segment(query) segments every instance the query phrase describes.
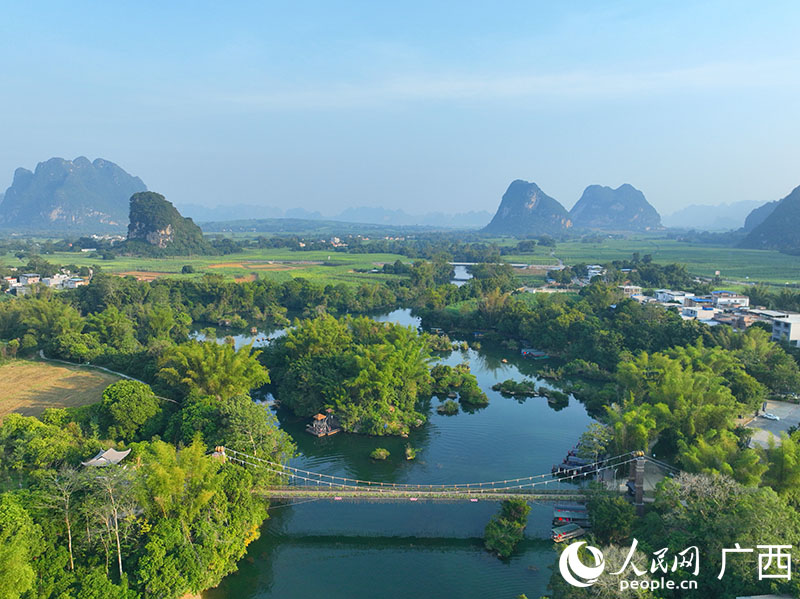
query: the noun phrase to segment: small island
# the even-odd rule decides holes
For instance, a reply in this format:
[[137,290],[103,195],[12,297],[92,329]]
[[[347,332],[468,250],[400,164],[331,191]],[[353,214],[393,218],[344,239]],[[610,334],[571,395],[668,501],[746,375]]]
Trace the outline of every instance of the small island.
[[386,460],[390,456],[390,452],[384,448],[375,448],[370,454],[370,458],[374,460]]
[[492,389],[499,392],[504,395],[518,397],[532,397],[539,394],[534,382],[528,379],[519,382],[509,379],[492,386]]

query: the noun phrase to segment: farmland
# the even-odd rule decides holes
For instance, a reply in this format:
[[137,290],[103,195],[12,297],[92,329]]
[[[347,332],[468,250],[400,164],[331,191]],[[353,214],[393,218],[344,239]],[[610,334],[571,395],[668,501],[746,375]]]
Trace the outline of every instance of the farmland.
[[[70,252],[55,252],[44,257],[53,264],[74,264],[78,266],[88,266],[99,265],[104,272],[122,275],[130,275],[145,280],[168,276],[199,276],[203,273],[212,273],[242,280],[252,280],[256,274],[260,277],[281,281],[302,277],[324,283],[375,281],[393,277],[379,273],[360,273],[355,270],[371,270],[387,262],[394,262],[399,259],[406,261],[411,259],[395,254],[351,254],[329,251],[293,251],[286,249],[263,249],[246,251],[226,256],[184,256],[160,258],[121,256],[111,260],[104,260],[85,254]],[[21,266],[25,264],[11,254],[0,255],[0,264],[11,266]],[[190,266],[195,270],[195,275],[181,275],[182,266]]]
[[[108,261],[89,254],[72,252],[57,252],[44,256],[51,263],[84,266],[99,265],[103,271],[114,274],[134,276],[142,280],[176,276],[187,277],[213,273],[243,281],[257,277],[281,281],[302,277],[326,284],[343,282],[354,283],[388,280],[396,276],[369,272],[387,262],[412,261],[410,257],[389,253],[355,254],[330,250],[310,251],[297,251],[285,248],[248,250],[225,256],[183,256],[160,258],[120,256]],[[703,244],[684,243],[654,235],[640,235],[622,239],[607,239],[589,242],[577,240],[558,242],[555,248],[537,246],[534,252],[504,255],[504,259],[514,263],[551,266],[561,259],[567,264],[584,263],[601,263],[630,257],[635,252],[651,255],[654,261],[661,264],[676,263],[686,264],[691,273],[700,276],[713,277],[718,270],[723,281],[762,282],[772,285],[800,284],[800,257],[767,250],[749,250]],[[517,273],[530,284],[543,281],[546,268],[533,268]],[[21,266],[25,263],[11,254],[0,255],[0,265]],[[517,239],[485,239],[502,246],[515,246]],[[181,275],[183,266],[191,266],[195,272],[191,275]]]
[[[769,250],[751,250],[701,244],[693,244],[652,236],[643,236],[626,239],[608,239],[598,242],[571,241],[558,243],[555,249],[555,255],[567,264],[584,263],[601,263],[628,258],[635,252],[652,255],[654,262],[662,264],[679,263],[687,265],[689,272],[699,276],[713,277],[717,269],[724,280],[763,282],[774,285],[800,284],[800,257]],[[539,253],[536,260],[525,254],[505,256],[509,261],[541,263],[545,254]]]
[[0,422],[8,414],[14,412],[29,416],[38,416],[47,408],[61,408],[74,407],[101,401],[103,389],[120,378],[113,375],[80,367],[25,360],[15,360],[0,366]]

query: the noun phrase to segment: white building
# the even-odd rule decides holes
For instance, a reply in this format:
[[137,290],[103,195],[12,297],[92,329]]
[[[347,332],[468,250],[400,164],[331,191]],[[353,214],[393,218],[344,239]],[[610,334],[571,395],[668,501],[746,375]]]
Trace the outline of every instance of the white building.
[[49,277],[45,277],[41,279],[41,282],[49,287],[54,288],[62,288],[67,280],[70,278],[69,276],[64,274],[59,273]]
[[727,291],[714,291],[712,294],[712,301],[715,308],[726,309],[743,308],[749,306],[749,298],[748,296]]
[[794,345],[798,345],[800,341],[800,314],[787,314],[777,318],[773,318],[772,323],[772,341],[786,341]]
[[599,265],[587,265],[586,269],[587,273],[586,277],[590,282],[593,277],[598,276],[602,276],[606,274],[606,269]]
[[663,303],[676,303],[683,304],[688,294],[682,291],[675,291],[667,289],[657,289],[655,293],[656,300]]
[[681,309],[681,314],[684,318],[689,319],[703,320],[704,321],[713,319],[716,314],[719,311],[709,306],[692,306],[686,307],[686,306]]

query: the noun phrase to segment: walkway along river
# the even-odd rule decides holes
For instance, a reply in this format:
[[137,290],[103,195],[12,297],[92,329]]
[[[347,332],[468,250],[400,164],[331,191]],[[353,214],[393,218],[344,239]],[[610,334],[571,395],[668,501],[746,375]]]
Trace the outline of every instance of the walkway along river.
[[[479,598],[514,598],[522,592],[533,598],[545,593],[555,555],[550,537],[552,505],[533,504],[525,539],[513,558],[505,563],[482,549],[483,526],[498,509],[498,503],[487,501],[460,503],[405,502],[396,503],[342,502],[303,499],[292,505],[274,503],[260,539],[252,544],[237,573],[227,577],[219,587],[203,594],[205,599],[310,599]],[[490,399],[488,408],[446,417],[435,412],[438,400],[433,398],[429,421],[407,439],[342,434],[318,439],[304,432],[306,421],[279,410],[280,425],[294,437],[301,455],[291,465],[326,474],[379,481],[428,484],[508,478],[547,471],[564,457],[591,420],[582,405],[571,398],[568,406],[556,412],[541,396],[520,401],[502,396],[490,388],[495,382],[533,376],[542,363],[521,359],[516,351],[485,347],[478,351],[454,352],[442,361],[454,365],[466,360]],[[406,310],[399,310],[376,319],[417,326],[419,322]],[[378,446],[392,452],[385,462],[372,461],[367,455]],[[403,450],[408,442],[419,450],[415,460],[407,461]]]

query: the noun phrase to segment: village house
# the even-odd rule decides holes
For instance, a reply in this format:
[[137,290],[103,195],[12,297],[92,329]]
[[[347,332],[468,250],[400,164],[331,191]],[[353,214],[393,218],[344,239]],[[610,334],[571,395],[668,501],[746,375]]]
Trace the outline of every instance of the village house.
[[655,297],[657,301],[664,303],[677,303],[682,305],[688,294],[682,291],[675,291],[667,289],[659,289],[655,291]]
[[45,285],[51,288],[63,288],[65,283],[70,277],[67,275],[59,273],[49,277],[45,277],[40,280]]
[[794,313],[786,313],[778,317],[772,319],[772,335],[771,337],[773,341],[784,341],[796,346],[800,345],[800,314]]
[[596,276],[604,276],[607,270],[600,265],[587,265],[586,270],[586,277],[589,282],[592,278]]
[[622,292],[625,297],[630,297],[634,295],[639,295],[643,292],[641,286],[633,285],[619,285],[618,287]]
[[21,285],[28,286],[40,282],[41,278],[40,274],[34,273],[28,273],[24,274],[19,274],[19,282]]
[[69,289],[74,289],[80,286],[83,286],[88,284],[87,280],[80,277],[71,277],[64,282],[64,288]]
[[718,312],[718,310],[709,305],[698,305],[696,306],[684,306],[681,311],[681,314],[684,319],[691,319],[705,321],[710,321],[715,318],[715,316]]
[[688,296],[684,299],[683,306],[686,307],[713,307],[713,301],[711,296]]
[[712,292],[711,296],[714,307],[721,309],[734,309],[748,307],[749,305],[749,297],[745,295],[739,294],[733,292],[720,290]]

